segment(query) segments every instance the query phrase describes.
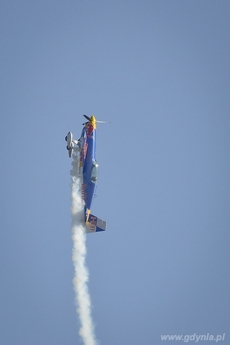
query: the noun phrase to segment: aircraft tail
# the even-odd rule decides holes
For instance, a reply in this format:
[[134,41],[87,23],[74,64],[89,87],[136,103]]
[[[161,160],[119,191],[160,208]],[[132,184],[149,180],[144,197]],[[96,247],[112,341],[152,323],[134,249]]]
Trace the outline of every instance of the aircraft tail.
[[94,232],[105,231],[106,229],[106,221],[102,220],[95,216],[91,214],[90,214],[87,222],[86,223],[86,228],[87,226],[86,232],[89,233]]

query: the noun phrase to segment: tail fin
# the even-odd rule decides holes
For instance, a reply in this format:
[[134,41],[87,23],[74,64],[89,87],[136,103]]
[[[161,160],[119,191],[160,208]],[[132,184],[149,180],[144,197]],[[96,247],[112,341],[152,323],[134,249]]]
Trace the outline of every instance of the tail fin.
[[105,231],[106,229],[106,222],[102,220],[91,214],[90,214],[87,222],[86,223],[86,228],[87,226],[86,232],[89,233],[94,232]]

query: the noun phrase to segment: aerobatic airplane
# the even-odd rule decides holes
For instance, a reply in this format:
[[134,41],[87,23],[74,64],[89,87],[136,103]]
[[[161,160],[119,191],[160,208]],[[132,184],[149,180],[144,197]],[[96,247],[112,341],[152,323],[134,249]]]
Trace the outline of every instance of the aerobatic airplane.
[[80,151],[79,173],[82,179],[82,197],[84,201],[84,213],[86,228],[86,232],[93,232],[104,231],[106,228],[106,222],[91,214],[91,206],[92,200],[94,196],[95,191],[98,180],[98,164],[96,160],[96,123],[104,123],[106,122],[96,120],[95,116],[88,117],[87,115],[83,115],[88,121],[84,123],[80,139],[78,141],[74,140],[71,132],[69,132],[65,138],[67,142],[67,147],[66,147],[69,152],[69,156],[71,158],[74,147],[78,147]]

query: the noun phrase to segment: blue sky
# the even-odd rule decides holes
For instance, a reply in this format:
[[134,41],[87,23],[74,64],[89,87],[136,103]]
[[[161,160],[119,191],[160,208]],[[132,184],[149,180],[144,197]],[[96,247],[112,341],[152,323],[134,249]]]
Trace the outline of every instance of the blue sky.
[[0,263],[1,274],[0,295],[0,343],[4,345],[82,344],[78,334],[79,322],[74,305],[72,251],[70,224],[70,176],[71,162],[66,151],[64,137],[70,129],[78,139],[84,121],[82,114],[93,115],[112,124],[98,126],[97,141],[97,157],[100,167],[100,177],[97,192],[92,208],[94,214],[107,221],[107,232],[87,236],[87,264],[90,274],[89,288],[93,306],[92,312],[96,336],[101,345],[135,344],[162,344],[160,336],[164,334],[226,334],[224,343],[229,343],[230,277],[229,273],[230,183],[230,118],[229,114],[230,102],[230,5],[229,1],[178,1],[63,1],[3,0],[0,5],[1,27],[1,89],[0,116],[1,200]]

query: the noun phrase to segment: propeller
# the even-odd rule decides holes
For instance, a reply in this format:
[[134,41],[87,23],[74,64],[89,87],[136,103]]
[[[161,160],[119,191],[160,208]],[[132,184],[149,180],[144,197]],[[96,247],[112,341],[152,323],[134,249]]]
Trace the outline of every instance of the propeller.
[[[106,124],[107,123],[111,123],[109,122],[103,121],[97,120],[96,119],[96,123]],[[92,119],[88,116],[84,114],[83,116],[89,121]],[[87,123],[82,124],[84,125]]]

